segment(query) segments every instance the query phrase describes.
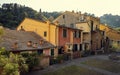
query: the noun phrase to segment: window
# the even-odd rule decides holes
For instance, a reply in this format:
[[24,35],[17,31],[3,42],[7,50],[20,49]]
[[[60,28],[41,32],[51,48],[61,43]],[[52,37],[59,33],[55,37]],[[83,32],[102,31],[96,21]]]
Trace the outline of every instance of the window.
[[63,29],[63,36],[64,38],[67,37],[67,30],[65,29]]
[[77,31],[74,31],[74,38],[78,37],[77,36]]
[[80,44],[80,51],[82,51],[82,44]]
[[84,21],[85,17],[82,15],[80,18],[80,22]]
[[117,41],[118,44],[120,44],[120,41]]
[[51,56],[54,56],[54,49],[51,49]]
[[77,44],[73,44],[73,52],[77,51],[78,49],[78,45]]
[[81,36],[81,32],[79,31],[74,31],[73,36],[74,34],[74,38],[80,38]]
[[73,28],[74,26],[73,22],[71,25],[70,23],[70,27]]
[[65,15],[63,15],[63,19],[65,19]]
[[45,31],[44,33],[44,37],[46,37],[47,36],[47,32]]
[[58,49],[58,54],[63,54],[64,53],[63,46]]
[[104,37],[105,33],[103,30],[101,33]]
[[38,51],[38,55],[39,55],[43,54],[43,50],[41,49],[39,50]]
[[79,30],[78,35],[78,37],[81,38],[81,32]]
[[81,36],[81,32],[80,31],[76,31],[76,38],[80,38]]

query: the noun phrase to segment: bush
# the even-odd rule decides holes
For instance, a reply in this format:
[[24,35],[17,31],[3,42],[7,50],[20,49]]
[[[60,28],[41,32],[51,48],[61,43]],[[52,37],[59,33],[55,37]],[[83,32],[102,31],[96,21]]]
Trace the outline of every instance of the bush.
[[40,55],[39,57],[37,53],[21,53],[21,54],[25,59],[26,57],[26,63],[28,64],[29,68],[29,70],[31,70],[35,67],[39,65],[40,59]]
[[28,68],[26,62],[25,64],[25,60],[22,56],[15,54],[11,53],[7,54],[7,51],[3,48],[1,48],[0,51],[0,67],[2,67],[2,73],[0,74],[7,75],[19,75],[20,72],[24,72],[27,71]]

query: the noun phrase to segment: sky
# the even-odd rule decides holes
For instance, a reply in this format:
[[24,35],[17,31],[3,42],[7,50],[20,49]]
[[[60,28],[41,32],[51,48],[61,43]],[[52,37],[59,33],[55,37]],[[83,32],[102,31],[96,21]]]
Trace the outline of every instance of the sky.
[[108,14],[110,13],[114,15],[120,15],[120,0],[0,0],[0,4],[7,3],[17,3],[23,5],[28,6],[38,11],[41,9],[43,10],[41,11],[46,11],[50,12],[57,11],[63,11],[61,12],[67,11],[71,11],[73,10],[77,12],[81,11],[81,13],[86,13],[84,12],[91,13],[95,14],[95,16],[99,16],[98,17],[103,15],[104,14]]

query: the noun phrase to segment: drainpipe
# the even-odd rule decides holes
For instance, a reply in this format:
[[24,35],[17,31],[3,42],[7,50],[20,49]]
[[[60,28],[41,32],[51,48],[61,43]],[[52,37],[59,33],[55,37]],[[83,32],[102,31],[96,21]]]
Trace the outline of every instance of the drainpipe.
[[49,35],[48,36],[49,42],[51,42],[50,37],[51,36],[50,33],[50,23],[48,22],[49,27],[48,32],[49,30]]
[[55,45],[58,46],[58,41],[57,38],[58,40],[57,29],[58,29],[56,25],[55,32]]
[[[55,44],[57,51],[58,49],[59,41],[58,34],[59,36],[58,31],[59,27],[57,26],[56,25],[55,32]],[[57,55],[58,57],[58,54]]]

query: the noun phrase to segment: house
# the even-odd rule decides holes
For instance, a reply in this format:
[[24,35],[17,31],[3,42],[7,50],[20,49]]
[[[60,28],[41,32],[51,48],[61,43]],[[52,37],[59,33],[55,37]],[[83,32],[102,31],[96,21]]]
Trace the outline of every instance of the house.
[[76,27],[82,30],[83,30],[82,35],[83,35],[82,40],[83,40],[82,43],[82,49],[85,51],[89,51],[93,53],[93,52],[96,53],[96,51],[101,50],[102,49],[104,45],[103,46],[104,42],[104,35],[105,37],[104,32],[105,31],[99,30],[100,20],[98,18],[90,16],[86,16],[83,21],[76,23]]
[[96,25],[99,25],[100,19],[97,17],[92,17],[88,15],[84,14],[80,13],[82,12],[77,12],[71,11],[73,12],[69,11],[66,11],[63,13],[54,20],[53,23],[54,23],[58,22],[60,26],[61,25],[69,27],[76,28],[76,23],[83,22],[88,22],[88,20],[90,24],[90,21],[94,21],[95,26]]
[[32,32],[19,31],[13,30],[8,29],[4,28],[3,31],[4,29],[4,33],[1,37],[0,47],[5,47],[5,49],[16,54],[22,53],[25,52],[30,53],[34,53],[32,52],[38,53],[38,55],[44,54],[43,55],[45,56],[42,61],[40,61],[42,65],[42,66],[47,67],[45,66],[49,66],[49,56],[52,56],[52,50],[55,48],[54,45],[53,45],[44,39],[40,36],[39,37],[36,33]]
[[80,23],[76,23],[76,27],[82,30],[83,30],[82,33],[82,50],[84,51],[92,49],[91,48],[91,32],[90,25],[86,22],[78,22]]
[[[77,12],[71,11],[73,12],[67,11],[65,12],[58,17],[53,21],[54,23],[57,22],[59,22],[57,23],[61,26],[65,26],[73,28],[77,28],[84,31],[82,32],[81,36],[82,34],[81,39],[82,39],[81,42],[82,46],[81,47],[82,50],[88,50],[95,49],[96,51],[96,47],[95,47],[96,43],[95,45],[91,44],[93,40],[95,43],[94,39],[96,38],[92,37],[97,34],[98,34],[98,35],[102,33],[102,30],[101,32],[99,31],[100,19],[98,17],[94,17],[89,15],[83,14],[81,12]],[[102,34],[100,38],[99,36],[98,39],[102,39]],[[96,32],[99,32],[95,34],[94,32],[98,31]],[[95,48],[93,48],[94,46]],[[100,45],[100,42],[99,43]]]
[[[69,48],[70,50],[70,47],[72,51],[73,47],[74,44],[74,47],[78,50],[80,49],[81,39],[81,30],[76,28],[74,28],[63,26],[58,25],[58,22],[54,23],[50,23],[49,21],[44,22],[28,18],[25,18],[22,23],[18,26],[17,30],[19,30],[32,31],[36,33],[51,43],[55,46],[56,46],[56,49],[54,50],[55,58],[58,54],[62,53],[62,51],[66,45],[67,50],[66,48],[67,51],[68,49]],[[69,47],[68,46],[69,44]]]
[[105,32],[105,34],[107,38],[105,39],[109,39],[108,43],[109,41],[109,46],[113,46],[115,44],[118,46],[120,46],[120,32],[104,24],[100,24],[100,30],[106,31]]
[[63,49],[64,51],[63,52],[67,53],[71,53],[73,57],[73,58],[77,58],[77,56],[74,56],[77,54],[79,58],[80,56],[80,51],[82,50],[81,47],[81,34],[82,30],[75,28],[74,28],[63,26],[58,25],[57,28],[58,26],[58,40],[59,38],[58,45],[58,54],[63,54],[62,51]]
[[[21,30],[34,32],[43,38],[47,41],[54,45],[55,46],[57,46],[58,41],[57,36],[58,38],[57,29],[56,25],[49,22],[50,21],[45,21],[37,20],[29,18],[25,18],[17,28],[18,31],[22,31]],[[56,47],[53,51],[52,49],[52,51],[55,57],[58,56],[58,51]]]
[[82,15],[81,12],[75,13],[74,11],[70,12],[71,11],[66,11],[63,13],[54,20],[53,19],[53,23],[54,23],[58,22],[60,26],[61,25],[66,26],[66,27],[70,27],[74,28],[76,23],[79,22],[80,22],[80,18],[82,18],[80,16]]

